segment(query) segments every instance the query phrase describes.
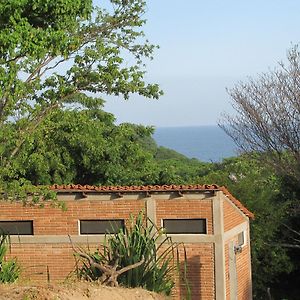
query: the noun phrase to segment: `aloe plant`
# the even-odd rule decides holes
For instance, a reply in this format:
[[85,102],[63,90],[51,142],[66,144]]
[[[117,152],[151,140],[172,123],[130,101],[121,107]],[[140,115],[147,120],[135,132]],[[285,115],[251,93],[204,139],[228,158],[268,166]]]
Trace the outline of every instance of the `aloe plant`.
[[[129,270],[118,277],[118,283],[127,287],[142,287],[148,290],[169,295],[174,285],[173,275],[178,271],[178,265],[176,262],[176,251],[180,244],[174,242],[164,233],[162,229],[157,228],[149,219],[145,219],[144,215],[141,211],[136,218],[131,215],[128,226],[124,229],[114,234],[107,234],[102,249],[88,255],[97,263],[113,265],[117,263],[120,269],[137,263],[143,261],[143,263],[137,267]],[[89,280],[98,280],[102,275],[101,271],[91,266],[89,261],[83,260],[83,264],[78,273],[81,278],[85,278]]]
[[20,274],[20,268],[15,259],[8,260],[5,260],[5,256],[8,250],[9,239],[9,235],[8,235],[4,233],[0,233],[0,282],[3,283],[10,283],[15,282],[18,278]]

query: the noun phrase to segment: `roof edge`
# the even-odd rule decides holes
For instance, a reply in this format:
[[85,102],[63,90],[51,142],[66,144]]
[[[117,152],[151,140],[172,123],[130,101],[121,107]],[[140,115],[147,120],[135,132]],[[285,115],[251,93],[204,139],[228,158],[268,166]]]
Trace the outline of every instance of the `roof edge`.
[[65,185],[61,185],[55,184],[50,186],[49,185],[50,190],[58,192],[94,192],[101,193],[114,192],[118,193],[123,192],[160,192],[193,191],[222,191],[227,198],[241,211],[249,218],[254,219],[254,214],[248,210],[245,206],[230,193],[225,186],[219,186],[215,184],[207,184],[199,185],[201,184],[189,185],[157,185],[135,186],[101,186],[73,184]]
[[226,197],[241,211],[247,216],[251,219],[255,219],[255,215],[250,211],[237,199],[231,194],[225,186],[221,186],[220,188],[219,186],[219,190],[223,192]]

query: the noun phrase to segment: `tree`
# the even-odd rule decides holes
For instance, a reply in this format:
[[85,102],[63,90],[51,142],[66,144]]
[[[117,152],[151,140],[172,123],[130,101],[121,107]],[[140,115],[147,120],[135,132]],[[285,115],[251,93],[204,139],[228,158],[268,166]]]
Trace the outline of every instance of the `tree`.
[[14,168],[14,161],[20,154],[24,145],[45,119],[52,111],[58,108],[85,108],[97,110],[102,107],[104,95],[116,95],[123,96],[126,100],[133,92],[149,98],[158,98],[161,92],[156,84],[145,84],[144,79],[144,58],[151,58],[155,47],[144,39],[144,34],[140,28],[144,25],[145,21],[142,17],[145,11],[145,0],[110,0],[110,6],[106,9],[92,6],[92,0],[57,1],[47,0],[43,1],[35,0],[3,0],[0,5],[0,142],[0,182],[3,189],[8,189],[7,183],[17,180],[12,186],[16,187],[19,180]]
[[[287,53],[287,63],[281,62],[275,69],[260,75],[255,79],[250,78],[246,83],[241,82],[229,91],[236,114],[232,115],[225,115],[221,126],[244,152],[255,156],[263,163],[265,168],[273,167],[278,179],[278,188],[279,194],[276,200],[285,207],[285,217],[278,225],[276,239],[268,243],[270,250],[261,256],[261,248],[254,244],[253,250],[263,258],[271,258],[268,254],[275,254],[277,258],[283,249],[293,266],[293,271],[289,277],[285,274],[272,278],[273,288],[278,293],[277,297],[288,297],[295,300],[299,293],[298,285],[291,283],[299,281],[300,272],[299,257],[299,239],[300,225],[299,221],[300,203],[300,191],[299,187],[300,179],[300,53],[297,46],[293,46]],[[257,272],[263,273],[261,267]],[[266,185],[260,188],[265,189]],[[260,206],[261,211],[265,210]],[[271,201],[268,205],[273,205]]]
[[300,183],[300,55],[297,45],[288,51],[287,56],[287,64],[279,63],[279,66],[273,70],[262,74],[256,79],[250,79],[245,83],[241,82],[229,91],[236,114],[232,116],[230,115],[225,115],[221,126],[233,139],[240,148],[247,152],[257,151],[266,154],[260,157],[273,165],[278,173],[282,175],[287,176],[296,183]]
[[258,159],[252,158],[248,156],[241,156],[233,158],[226,159],[221,163],[214,163],[210,172],[202,178],[201,182],[212,182],[220,185],[224,185],[255,214],[255,220],[250,223],[251,227],[251,245],[252,265],[253,287],[253,295],[255,299],[267,299],[267,287],[271,287],[271,291],[273,294],[273,287],[281,288],[277,281],[280,275],[287,277],[296,264],[296,261],[292,261],[287,252],[288,248],[282,247],[281,243],[283,239],[281,228],[287,217],[287,210],[289,203],[285,203],[282,198],[280,178],[274,174],[273,169],[260,163]]
[[152,154],[144,149],[139,140],[151,136],[152,128],[139,125],[128,124],[114,125],[114,116],[99,109],[69,110],[56,109],[49,114],[31,136],[27,138],[13,163],[15,178],[25,178],[35,185],[67,184],[74,183],[97,185],[129,185],[150,184],[156,180],[156,166]]

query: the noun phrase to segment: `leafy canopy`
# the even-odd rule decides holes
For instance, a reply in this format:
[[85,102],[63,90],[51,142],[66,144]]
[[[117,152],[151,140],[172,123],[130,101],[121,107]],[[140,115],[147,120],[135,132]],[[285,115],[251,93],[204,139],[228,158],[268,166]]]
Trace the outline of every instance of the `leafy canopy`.
[[95,185],[132,185],[149,184],[156,180],[156,167],[152,154],[144,149],[138,141],[152,133],[152,128],[129,124],[114,125],[114,116],[101,110],[94,111],[90,110],[63,110],[57,109],[49,114],[44,120],[40,127],[27,139],[13,165],[16,177],[24,177],[35,185],[66,184],[75,183]]
[[32,135],[42,134],[37,132],[45,119],[57,109],[89,109],[95,112],[101,108],[105,95],[116,95],[128,99],[131,93],[135,93],[151,98],[158,98],[161,92],[156,84],[145,84],[144,79],[145,70],[143,62],[145,58],[151,59],[155,47],[147,41],[141,28],[145,22],[142,17],[145,12],[145,1],[139,0],[111,0],[107,9],[92,6],[92,0],[63,0],[57,1],[45,0],[3,0],[0,5],[0,146],[0,184],[4,190],[27,184],[20,173],[16,172],[16,164],[20,164],[30,146]]

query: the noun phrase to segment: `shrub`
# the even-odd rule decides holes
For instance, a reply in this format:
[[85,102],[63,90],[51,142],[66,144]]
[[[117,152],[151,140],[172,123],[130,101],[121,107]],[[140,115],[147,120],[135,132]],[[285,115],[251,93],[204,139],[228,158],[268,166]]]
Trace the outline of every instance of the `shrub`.
[[10,283],[15,282],[18,278],[20,274],[20,268],[15,260],[12,259],[7,261],[5,260],[5,256],[7,252],[8,248],[9,238],[8,234],[2,233],[0,235],[0,282],[3,283]]
[[84,252],[80,249],[75,252],[83,258],[83,265],[78,271],[79,277],[89,280],[98,280],[105,283],[111,282],[105,275],[105,269],[101,270],[101,266],[110,269],[119,269],[120,272],[115,276],[117,283],[127,287],[142,287],[148,290],[169,295],[174,284],[173,276],[179,266],[178,260],[175,259],[178,254],[178,248],[180,244],[172,242],[170,238],[166,236],[162,229],[158,229],[149,219],[145,219],[143,213],[139,213],[139,215],[135,218],[131,216],[129,224],[124,230],[120,230],[118,233],[106,235],[105,242],[101,249],[93,253]]

